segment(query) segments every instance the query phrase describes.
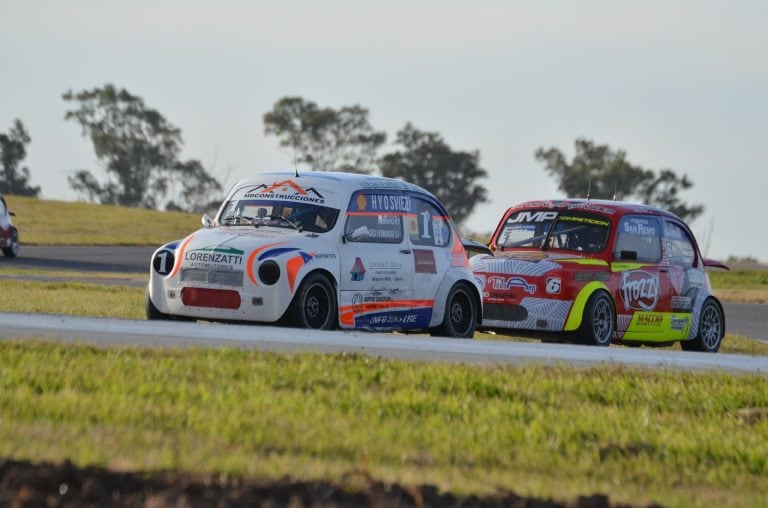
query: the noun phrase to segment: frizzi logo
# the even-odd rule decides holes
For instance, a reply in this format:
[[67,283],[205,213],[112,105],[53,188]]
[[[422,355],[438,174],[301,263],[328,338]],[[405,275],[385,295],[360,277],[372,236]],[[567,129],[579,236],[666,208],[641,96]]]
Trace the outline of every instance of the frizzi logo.
[[508,219],[507,223],[535,222],[540,222],[555,219],[557,215],[557,211],[541,211],[531,212],[523,211]]
[[274,183],[271,185],[262,184],[248,190],[245,194],[244,198],[260,198],[275,199],[306,202],[317,204],[324,204],[324,197],[314,188],[303,188],[291,180],[283,180],[285,181]]
[[230,247],[211,246],[192,250],[185,253],[184,258],[186,261],[195,262],[216,263],[225,264],[241,264],[242,262],[244,251]]
[[654,310],[658,302],[660,289],[659,277],[658,274],[650,274],[644,271],[638,270],[633,271],[626,271],[622,273],[621,288],[621,293],[623,302],[626,309],[650,311]]
[[511,277],[507,278],[499,276],[494,276],[487,279],[493,290],[506,290],[515,287],[519,287],[529,294],[534,294],[538,286],[529,283],[524,279],[520,277]]

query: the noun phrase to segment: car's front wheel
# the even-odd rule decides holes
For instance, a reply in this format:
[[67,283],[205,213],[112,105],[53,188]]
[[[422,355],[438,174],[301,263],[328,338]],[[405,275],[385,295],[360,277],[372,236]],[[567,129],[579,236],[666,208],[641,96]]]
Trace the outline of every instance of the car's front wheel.
[[11,239],[9,247],[2,248],[2,251],[5,257],[13,258],[17,257],[20,247],[18,231],[14,229],[11,233]]
[[603,291],[598,291],[591,295],[585,307],[581,326],[578,333],[580,341],[585,344],[606,347],[610,345],[615,331],[615,321],[613,303],[610,297]]
[[686,351],[697,351],[714,353],[719,350],[724,334],[724,320],[722,312],[719,306],[714,300],[710,298],[705,301],[700,314],[699,320],[698,333],[694,339],[681,342],[682,349]]
[[289,312],[291,325],[304,328],[328,330],[334,327],[336,321],[337,305],[333,286],[326,276],[319,273],[312,273],[302,283],[293,300]]
[[472,338],[476,327],[478,311],[476,303],[472,293],[466,284],[458,284],[451,289],[446,302],[445,313],[442,324],[429,330],[431,336],[445,336],[459,338]]

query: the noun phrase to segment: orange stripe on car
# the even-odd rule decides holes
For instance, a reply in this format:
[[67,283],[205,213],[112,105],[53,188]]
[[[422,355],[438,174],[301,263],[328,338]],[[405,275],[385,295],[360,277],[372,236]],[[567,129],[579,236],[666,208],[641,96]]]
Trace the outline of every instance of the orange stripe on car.
[[188,245],[194,236],[193,234],[187,237],[183,242],[179,250],[179,254],[175,260],[175,263],[172,271],[169,277],[173,276],[179,271],[184,255],[186,249]]
[[254,260],[259,253],[268,248],[283,244],[284,242],[278,242],[274,243],[268,244],[254,250],[249,256],[247,262],[247,273],[249,277],[253,284],[257,286],[259,285],[253,270],[254,268]]
[[286,263],[287,275],[290,289],[293,293],[295,280],[299,270],[303,267],[305,263],[304,258],[300,255],[299,255],[290,259]]

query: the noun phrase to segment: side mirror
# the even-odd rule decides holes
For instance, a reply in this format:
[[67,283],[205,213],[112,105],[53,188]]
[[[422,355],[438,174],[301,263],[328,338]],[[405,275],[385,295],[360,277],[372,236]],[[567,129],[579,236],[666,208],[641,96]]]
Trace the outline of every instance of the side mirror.
[[468,257],[470,257],[475,253],[486,254],[493,255],[493,253],[487,245],[481,243],[471,239],[466,239],[462,238],[461,241],[464,248]]
[[8,212],[10,216],[16,216],[15,212],[9,209],[8,208]]
[[637,252],[635,251],[622,250],[619,255],[619,259],[624,260],[637,260]]
[[213,224],[211,219],[208,214],[204,214],[202,217],[201,222],[202,220],[202,225],[206,228],[211,228]]

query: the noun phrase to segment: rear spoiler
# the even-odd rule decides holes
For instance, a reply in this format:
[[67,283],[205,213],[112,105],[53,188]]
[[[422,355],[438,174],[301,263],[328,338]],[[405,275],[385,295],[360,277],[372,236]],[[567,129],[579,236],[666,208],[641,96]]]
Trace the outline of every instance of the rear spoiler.
[[493,254],[489,247],[486,245],[477,241],[469,239],[463,239],[462,237],[461,241],[464,248],[468,257],[470,257],[474,254],[479,254],[479,253],[492,255]]
[[703,264],[705,268],[720,268],[726,270],[730,270],[729,267],[725,264],[719,261],[711,259],[705,258],[703,258]]

